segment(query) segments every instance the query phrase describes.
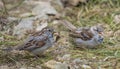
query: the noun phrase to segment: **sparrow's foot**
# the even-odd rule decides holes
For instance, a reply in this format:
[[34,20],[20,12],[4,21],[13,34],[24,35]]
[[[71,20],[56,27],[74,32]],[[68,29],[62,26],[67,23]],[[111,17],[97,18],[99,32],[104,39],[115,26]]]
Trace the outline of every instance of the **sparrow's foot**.
[[34,57],[35,59],[39,59],[41,57],[39,55],[35,55]]
[[36,55],[33,57],[37,59],[41,58],[45,58],[47,56],[43,55]]
[[83,46],[76,46],[75,49],[84,50],[88,49],[87,48]]

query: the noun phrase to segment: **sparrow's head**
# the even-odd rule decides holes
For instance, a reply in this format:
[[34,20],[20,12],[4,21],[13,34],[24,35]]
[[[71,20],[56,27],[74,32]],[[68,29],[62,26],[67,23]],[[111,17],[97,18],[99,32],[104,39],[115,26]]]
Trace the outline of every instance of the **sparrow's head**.
[[91,27],[91,29],[94,35],[98,34],[103,35],[104,27],[101,25],[98,25]]
[[104,38],[103,36],[99,35],[95,35],[94,38],[97,44],[101,44],[103,42]]
[[49,38],[54,38],[55,43],[56,42],[60,39],[60,35],[58,31],[57,33],[54,28],[49,27],[45,27],[47,28],[44,28],[45,33],[47,34]]
[[100,24],[92,27],[91,26],[91,30],[94,35],[94,37],[97,43],[99,44],[103,42],[104,38],[103,34],[104,30],[104,29],[103,25]]

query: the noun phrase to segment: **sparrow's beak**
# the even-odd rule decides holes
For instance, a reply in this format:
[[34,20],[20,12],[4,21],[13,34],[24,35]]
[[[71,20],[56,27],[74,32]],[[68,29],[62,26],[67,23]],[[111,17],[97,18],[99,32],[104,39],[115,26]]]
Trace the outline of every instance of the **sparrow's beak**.
[[60,34],[56,32],[55,33],[54,31],[54,35],[57,36]]
[[99,34],[102,34],[102,32],[99,32]]
[[60,33],[56,32],[54,32],[54,36],[56,36],[55,41],[56,43],[60,38]]
[[100,35],[103,35],[103,32],[99,32]]

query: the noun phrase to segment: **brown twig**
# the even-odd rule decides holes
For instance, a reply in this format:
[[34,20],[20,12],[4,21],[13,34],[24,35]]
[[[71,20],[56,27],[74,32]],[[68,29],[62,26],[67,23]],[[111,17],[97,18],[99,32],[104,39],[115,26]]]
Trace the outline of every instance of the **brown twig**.
[[3,0],[2,0],[4,9],[4,14],[7,15],[8,15],[8,13],[5,1]]

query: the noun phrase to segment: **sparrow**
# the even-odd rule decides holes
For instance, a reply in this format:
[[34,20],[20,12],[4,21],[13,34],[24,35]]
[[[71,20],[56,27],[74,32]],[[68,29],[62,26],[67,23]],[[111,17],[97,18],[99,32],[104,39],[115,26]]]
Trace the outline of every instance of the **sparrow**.
[[[25,41],[24,43],[19,46],[17,46],[13,48],[8,48],[3,50],[12,51],[13,50],[17,50],[21,51],[22,50],[30,52],[35,55],[38,56],[42,54],[43,54],[44,50],[45,51],[54,45],[59,39],[60,38],[59,33],[55,32],[55,30],[54,29],[49,27],[46,27],[41,30],[42,31],[35,32],[28,37]],[[54,36],[56,36],[55,40],[54,37]]]
[[75,38],[73,39],[77,46],[77,47],[88,48],[94,48],[101,44],[102,43],[104,39],[103,34],[104,29],[103,29],[102,25],[97,25],[89,27],[83,27],[77,28],[73,25],[71,25],[73,24],[66,20],[61,20],[60,23],[62,23],[64,26],[70,30],[70,35],[69,33],[70,37],[71,37]]

